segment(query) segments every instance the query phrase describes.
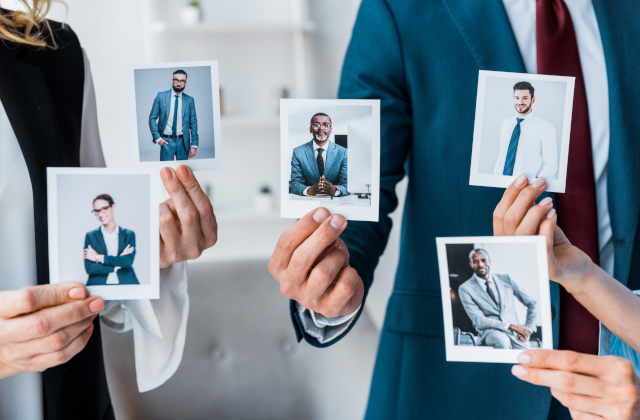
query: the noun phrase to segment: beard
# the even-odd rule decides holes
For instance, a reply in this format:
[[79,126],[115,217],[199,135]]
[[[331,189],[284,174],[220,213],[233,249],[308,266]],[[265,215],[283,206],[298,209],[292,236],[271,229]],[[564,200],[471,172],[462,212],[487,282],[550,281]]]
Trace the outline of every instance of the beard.
[[531,105],[528,106],[521,111],[518,110],[517,106],[514,105],[514,107],[518,113],[522,114],[526,114],[530,112],[531,108]]
[[174,86],[173,89],[176,93],[179,93],[183,91],[185,87],[178,87]]
[[315,140],[317,140],[319,142],[323,142],[327,140],[328,139],[328,135],[320,136],[322,135],[315,135],[314,133]]

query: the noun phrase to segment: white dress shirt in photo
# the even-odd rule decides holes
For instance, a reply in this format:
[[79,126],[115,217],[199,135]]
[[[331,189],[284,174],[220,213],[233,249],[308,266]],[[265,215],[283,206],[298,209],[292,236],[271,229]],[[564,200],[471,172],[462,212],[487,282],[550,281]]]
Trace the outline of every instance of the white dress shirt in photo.
[[[610,135],[608,82],[603,45],[593,5],[591,0],[564,0],[571,16],[575,30],[586,92],[591,135],[591,139],[596,190],[600,254],[600,265],[609,275],[613,275],[614,263],[614,246],[608,206],[607,185],[607,172]],[[536,0],[502,0],[527,73],[537,74],[536,17]],[[317,326],[314,332],[320,343],[328,342],[343,333],[349,326],[353,318],[340,324],[333,324],[320,330]],[[298,303],[297,308],[307,333],[311,334],[306,326],[312,323],[313,315]]]
[[[107,255],[112,256],[118,256],[119,236],[119,226],[116,227],[112,234],[108,232],[103,225],[101,227],[101,231],[107,250]],[[108,274],[106,284],[110,285],[114,285],[119,284],[119,280],[116,271],[115,271]]]
[[[316,142],[315,140],[311,143],[313,144],[314,154],[317,163],[318,154],[318,150],[321,149],[323,150],[322,156],[321,158],[325,164],[324,166],[326,171],[327,166],[326,163],[326,159],[328,151],[329,141],[326,142],[324,146],[320,147]],[[341,195],[341,192],[339,188],[336,188],[336,191],[334,195],[336,197]],[[303,195],[308,196],[309,196],[308,191],[308,189],[311,187],[307,187],[304,191],[303,189]]]
[[170,110],[166,125],[164,129],[163,134],[167,136],[171,136],[173,131],[173,124],[175,104],[176,98],[178,101],[178,114],[176,131],[176,135],[183,135],[182,116],[182,92],[176,94],[176,93],[172,88],[171,95]]
[[494,175],[503,175],[507,153],[509,148],[513,132],[517,124],[517,120],[520,119],[520,133],[513,170],[513,175],[524,173],[530,178],[541,177],[548,179],[557,179],[557,172],[558,164],[556,130],[552,124],[536,116],[533,111],[523,117],[517,116],[510,117],[504,120],[501,126],[499,154],[494,169]]

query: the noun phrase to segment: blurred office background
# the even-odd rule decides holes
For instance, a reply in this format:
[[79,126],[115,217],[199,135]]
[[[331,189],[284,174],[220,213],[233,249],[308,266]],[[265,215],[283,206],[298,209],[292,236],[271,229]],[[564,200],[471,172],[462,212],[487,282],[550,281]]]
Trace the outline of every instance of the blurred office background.
[[[377,269],[365,312],[352,332],[338,344],[326,349],[316,349],[303,342],[297,345],[289,317],[288,301],[279,294],[279,286],[267,271],[267,262],[280,234],[295,221],[279,218],[279,98],[336,98],[343,61],[361,0],[202,0],[189,7],[189,0],[67,0],[54,4],[50,18],[68,23],[75,30],[90,60],[96,93],[101,139],[108,167],[129,167],[132,163],[128,98],[127,65],[169,61],[218,60],[221,86],[223,170],[196,174],[212,201],[219,224],[219,242],[190,265],[190,294],[192,301],[184,359],[175,376],[159,389],[140,395],[136,389],[131,334],[118,335],[102,329],[111,394],[119,419],[354,419],[363,417],[381,327],[392,286],[398,257],[398,236],[406,179],[398,187],[402,206],[393,214],[394,224],[389,245]],[[11,8],[13,0],[0,0],[0,5]]]

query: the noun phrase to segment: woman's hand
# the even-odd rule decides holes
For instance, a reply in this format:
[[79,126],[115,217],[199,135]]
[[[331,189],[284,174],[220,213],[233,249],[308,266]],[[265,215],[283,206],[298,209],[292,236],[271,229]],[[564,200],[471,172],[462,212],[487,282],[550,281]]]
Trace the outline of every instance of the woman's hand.
[[523,351],[517,358],[523,364],[513,366],[512,373],[517,377],[532,384],[550,387],[552,395],[571,411],[572,419],[640,420],[640,386],[632,364],[625,359],[613,356],[595,356],[568,351],[550,350]]
[[84,259],[90,260],[91,261],[96,262],[98,255],[98,253],[90,246],[92,245],[87,245],[89,246],[85,249],[84,250]]
[[544,178],[538,178],[528,186],[528,178],[523,173],[506,190],[500,202],[495,209],[493,217],[494,236],[529,235],[542,235],[546,237],[549,272],[549,278],[561,284],[569,289],[587,276],[593,268],[593,263],[587,254],[571,244],[557,224],[557,215],[550,197],[545,198],[535,205],[535,200],[544,192],[546,185]]
[[133,247],[129,244],[127,244],[127,245],[120,255],[121,256],[125,256],[130,254],[133,253],[135,248]]
[[98,297],[89,297],[85,287],[80,284],[67,282],[58,284],[27,287],[18,290],[0,291],[0,379],[27,371],[41,371],[68,361],[85,347],[93,331],[93,320],[105,306],[104,301]]

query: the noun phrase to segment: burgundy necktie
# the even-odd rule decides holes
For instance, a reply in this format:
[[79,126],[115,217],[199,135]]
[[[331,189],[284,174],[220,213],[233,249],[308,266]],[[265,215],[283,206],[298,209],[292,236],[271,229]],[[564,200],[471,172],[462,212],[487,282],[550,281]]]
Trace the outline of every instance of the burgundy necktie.
[[[536,33],[538,74],[571,76],[576,78],[574,95],[566,189],[565,194],[556,194],[556,204],[558,211],[559,225],[573,244],[588,254],[595,263],[599,264],[599,249],[596,193],[590,129],[586,93],[575,32],[569,11],[563,0],[536,0]],[[560,348],[597,355],[599,335],[598,321],[579,303],[564,288],[560,287]]]

